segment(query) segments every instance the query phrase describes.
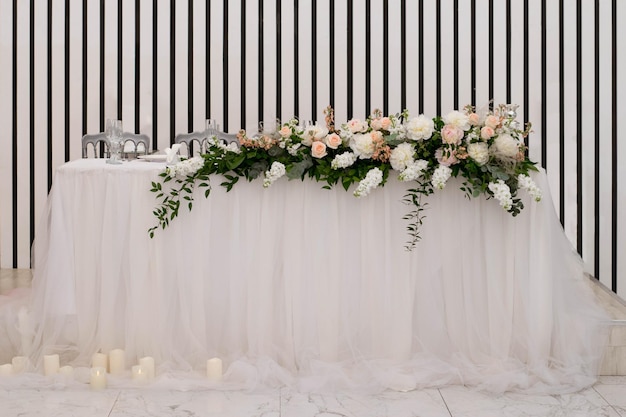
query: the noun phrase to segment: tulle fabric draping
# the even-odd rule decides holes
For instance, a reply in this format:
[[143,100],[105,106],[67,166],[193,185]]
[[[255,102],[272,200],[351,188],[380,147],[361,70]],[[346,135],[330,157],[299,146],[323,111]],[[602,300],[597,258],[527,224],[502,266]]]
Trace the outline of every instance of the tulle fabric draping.
[[35,264],[30,317],[36,327],[30,359],[40,368],[43,354],[60,353],[62,363],[87,368],[93,352],[124,348],[129,364],[146,355],[156,358],[160,384],[180,387],[209,384],[202,376],[208,358],[221,357],[226,372],[218,387],[251,389],[287,385],[303,391],[354,390],[365,392],[414,389],[460,383],[491,391],[558,392],[576,391],[593,383],[606,339],[606,317],[586,284],[581,261],[571,247],[555,215],[544,172],[533,177],[545,193],[542,203],[525,200],[526,209],[514,219],[493,200],[466,199],[455,180],[425,200],[428,204],[419,244],[411,253],[404,250],[407,223],[401,218],[412,208],[400,202],[408,186],[393,179],[367,197],[358,199],[339,188],[327,191],[314,181],[279,181],[266,190],[260,181],[238,183],[228,194],[215,176],[209,199],[197,192],[192,212],[181,206],[180,216],[151,240],[146,232],[153,223],[154,196],[148,189],[162,166],[138,161],[115,167],[91,159],[69,163],[58,169],[34,248]]

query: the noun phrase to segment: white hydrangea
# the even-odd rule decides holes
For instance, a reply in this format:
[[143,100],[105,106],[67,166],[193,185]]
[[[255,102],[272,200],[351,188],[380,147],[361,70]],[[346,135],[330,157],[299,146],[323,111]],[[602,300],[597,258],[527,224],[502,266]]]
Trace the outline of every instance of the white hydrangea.
[[493,182],[488,184],[488,188],[493,194],[495,199],[499,201],[500,206],[506,210],[509,210],[512,206],[513,202],[509,186],[502,180],[498,180],[497,182]]
[[417,180],[421,177],[428,166],[428,161],[420,159],[411,163],[407,165],[406,169],[399,174],[399,180],[405,182]]
[[193,175],[204,166],[204,160],[201,156],[197,156],[192,158],[186,159],[179,162],[172,166],[167,166],[167,173],[172,177],[185,177]]
[[401,143],[391,151],[391,154],[389,160],[392,168],[397,171],[403,171],[410,163],[414,162],[413,156],[415,152],[415,149],[413,145],[407,142]]
[[378,168],[374,168],[367,172],[365,179],[361,180],[357,188],[354,192],[354,196],[358,197],[362,197],[366,196],[382,182],[383,176],[382,171]]
[[277,161],[272,163],[270,170],[265,172],[265,178],[263,184],[263,188],[268,188],[274,182],[281,177],[285,175],[286,171],[284,164]]
[[405,127],[406,133],[406,137],[411,140],[419,141],[431,138],[433,132],[435,128],[433,120],[428,118],[422,114],[417,117],[412,119],[407,123]]
[[527,190],[528,194],[536,201],[539,202],[542,197],[542,192],[541,190],[528,175],[520,174],[517,179],[519,188]]
[[336,156],[331,162],[331,169],[341,169],[346,168],[352,165],[357,161],[357,157],[354,153],[350,152],[345,152]]
[[452,173],[452,170],[448,167],[440,164],[433,173],[431,181],[433,186],[441,191],[445,186]]

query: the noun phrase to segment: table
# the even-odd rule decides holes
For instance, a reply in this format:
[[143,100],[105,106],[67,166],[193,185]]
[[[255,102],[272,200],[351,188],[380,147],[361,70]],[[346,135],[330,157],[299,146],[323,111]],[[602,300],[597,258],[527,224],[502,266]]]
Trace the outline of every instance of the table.
[[597,306],[584,278],[581,260],[569,244],[556,217],[543,171],[534,176],[545,195],[541,203],[525,200],[525,210],[514,219],[492,200],[467,200],[453,179],[444,190],[430,196],[420,244],[411,252],[403,250],[407,237],[403,216],[410,209],[401,202],[407,186],[393,179],[362,200],[341,189],[325,190],[316,182],[280,180],[265,190],[261,180],[239,183],[227,194],[216,177],[208,200],[198,192],[191,212],[181,209],[181,215],[151,240],[147,231],[155,222],[152,212],[156,200],[148,188],[165,165],[136,160],[116,167],[99,160],[77,160],[58,167],[34,245],[33,316],[38,324],[31,357],[38,362],[43,354],[60,353],[63,362],[86,367],[93,352],[124,348],[129,362],[148,354],[156,359],[160,374],[201,371],[210,356],[224,359],[224,383],[239,387],[289,385],[310,391],[330,389],[401,390],[461,383],[493,391],[511,390],[553,392],[576,390],[593,383],[605,339],[604,311]]

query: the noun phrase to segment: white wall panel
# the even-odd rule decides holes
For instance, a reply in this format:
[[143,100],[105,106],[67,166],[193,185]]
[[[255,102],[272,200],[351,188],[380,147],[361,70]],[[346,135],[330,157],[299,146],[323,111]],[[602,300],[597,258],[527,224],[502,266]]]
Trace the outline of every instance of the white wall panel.
[[12,155],[10,151],[12,144],[13,92],[13,82],[12,35],[13,27],[12,18],[13,14],[12,3],[4,0],[0,5],[0,61],[3,65],[0,65],[0,147],[6,151],[0,153],[0,193],[1,197],[0,202],[0,266],[10,268],[13,264],[13,213],[12,184],[13,178]]

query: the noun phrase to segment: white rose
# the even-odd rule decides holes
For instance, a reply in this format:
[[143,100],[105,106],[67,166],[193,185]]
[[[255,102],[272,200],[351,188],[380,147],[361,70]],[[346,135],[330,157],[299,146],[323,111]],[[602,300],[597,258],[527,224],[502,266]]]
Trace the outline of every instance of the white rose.
[[489,159],[488,145],[482,141],[477,143],[472,143],[467,146],[467,152],[470,157],[479,165],[483,165],[487,163]]
[[413,156],[415,152],[413,145],[404,141],[391,151],[390,159],[389,160],[391,165],[394,170],[399,171],[403,171],[408,165],[414,161]]
[[448,125],[452,125],[457,127],[465,131],[469,130],[471,127],[469,118],[467,114],[457,111],[453,111],[444,116],[443,119],[444,123]]
[[502,134],[495,138],[494,143],[495,150],[497,155],[503,156],[507,158],[515,158],[519,152],[519,141],[514,138],[508,134]]
[[423,115],[419,115],[418,117],[412,119],[407,123],[406,128],[406,134],[409,139],[418,141],[419,140],[429,139],[431,137],[434,130],[434,124],[433,120],[428,118]]
[[350,146],[357,156],[362,159],[367,159],[371,158],[374,152],[375,148],[370,134],[356,134],[351,138]]

